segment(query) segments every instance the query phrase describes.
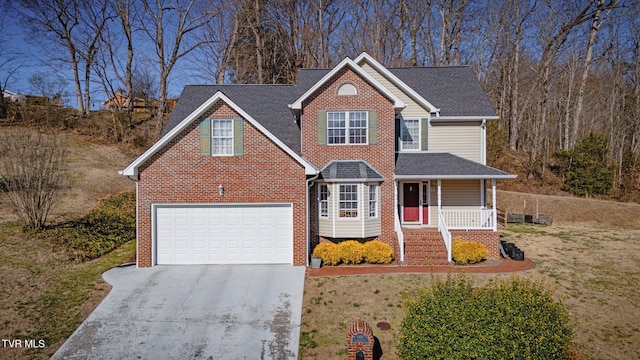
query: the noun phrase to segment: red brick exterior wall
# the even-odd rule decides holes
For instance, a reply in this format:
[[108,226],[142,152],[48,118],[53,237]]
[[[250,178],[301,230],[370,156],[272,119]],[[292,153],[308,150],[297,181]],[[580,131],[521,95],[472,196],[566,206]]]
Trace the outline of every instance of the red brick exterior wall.
[[[302,142],[302,155],[308,160],[319,170],[323,168],[332,160],[364,160],[374,168],[384,177],[384,181],[381,185],[379,204],[381,224],[381,234],[378,239],[395,247],[396,237],[394,230],[394,193],[395,143],[395,111],[393,107],[393,102],[349,68],[345,67],[336,74],[317,91],[303,102],[303,112],[301,118]],[[320,110],[378,110],[378,143],[374,145],[318,145],[317,122],[317,113]],[[337,96],[338,88],[348,82],[357,88],[357,95],[349,96]],[[317,238],[311,241],[317,243]]]
[[[305,195],[306,179],[304,168],[295,160],[248,122],[244,121],[244,154],[240,156],[200,156],[199,136],[199,121],[194,121],[180,134],[148,160],[140,168],[140,177],[138,185],[138,265],[142,267],[152,266],[152,242],[151,205],[159,203],[227,203],[266,202],[293,203],[293,240],[294,266],[306,265],[306,236]],[[217,101],[205,116],[225,118],[237,118],[241,116],[221,101]],[[219,196],[218,184],[223,184],[225,191],[224,196]]]
[[486,230],[453,230],[451,231],[453,239],[460,237],[462,241],[475,241],[481,243],[488,249],[489,253],[487,257],[489,259],[500,259],[499,244],[499,233],[494,231]]

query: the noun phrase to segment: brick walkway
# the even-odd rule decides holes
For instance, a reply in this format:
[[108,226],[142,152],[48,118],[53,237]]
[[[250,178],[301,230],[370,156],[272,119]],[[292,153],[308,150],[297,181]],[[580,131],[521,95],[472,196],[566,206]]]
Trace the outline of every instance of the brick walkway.
[[470,273],[507,273],[525,271],[535,268],[535,263],[528,259],[521,261],[516,261],[509,259],[502,259],[500,260],[489,260],[488,262],[478,265],[457,266],[455,265],[431,266],[413,266],[391,265],[361,265],[351,266],[347,265],[331,266],[325,266],[318,269],[307,268],[306,276],[329,276],[350,275],[373,274],[408,273]]

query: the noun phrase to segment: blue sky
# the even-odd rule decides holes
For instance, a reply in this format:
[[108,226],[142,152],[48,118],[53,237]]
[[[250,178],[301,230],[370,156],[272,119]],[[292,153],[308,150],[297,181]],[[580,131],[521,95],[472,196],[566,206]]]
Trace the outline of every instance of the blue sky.
[[[24,94],[42,95],[39,90],[30,84],[29,79],[35,74],[45,74],[50,80],[59,79],[64,85],[65,96],[63,98],[66,106],[75,107],[76,101],[72,70],[69,62],[65,63],[52,61],[47,49],[43,48],[39,39],[35,38],[28,25],[21,22],[17,15],[8,12],[2,13],[4,9],[0,8],[0,27],[3,31],[3,37],[0,41],[0,64],[9,61],[4,67],[0,67],[0,81],[5,82],[8,76],[8,71],[14,71],[7,83],[6,90]],[[181,59],[175,66],[170,77],[168,87],[169,97],[178,97],[185,84],[200,83],[207,82],[207,79],[195,75],[187,59]],[[107,97],[99,83],[96,75],[92,75],[91,93],[92,99],[92,110],[100,109],[103,102]],[[136,51],[149,54],[143,66],[149,67],[151,73],[155,75],[158,64],[150,57],[154,54],[152,48],[145,52],[143,48],[137,47]],[[134,47],[148,42],[139,34],[139,38]],[[62,49],[61,54],[68,56],[66,49]]]

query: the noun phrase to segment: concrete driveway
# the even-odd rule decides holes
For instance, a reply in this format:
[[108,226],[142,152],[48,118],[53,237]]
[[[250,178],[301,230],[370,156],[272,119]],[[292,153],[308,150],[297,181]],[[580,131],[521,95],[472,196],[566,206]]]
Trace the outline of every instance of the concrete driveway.
[[234,359],[297,359],[305,268],[280,265],[213,265],[209,266],[159,266],[138,270],[134,266],[110,269],[102,277],[114,287],[108,295],[54,355],[53,359]]

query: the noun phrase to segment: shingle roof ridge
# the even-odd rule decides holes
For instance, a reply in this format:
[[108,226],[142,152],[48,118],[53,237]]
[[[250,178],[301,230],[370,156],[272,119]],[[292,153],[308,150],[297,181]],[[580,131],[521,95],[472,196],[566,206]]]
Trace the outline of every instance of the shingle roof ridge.
[[468,64],[467,64],[464,64],[460,65],[435,65],[413,66],[407,66],[385,67],[390,70],[395,69],[431,69],[433,68],[438,69],[459,68],[470,68],[473,66]]

